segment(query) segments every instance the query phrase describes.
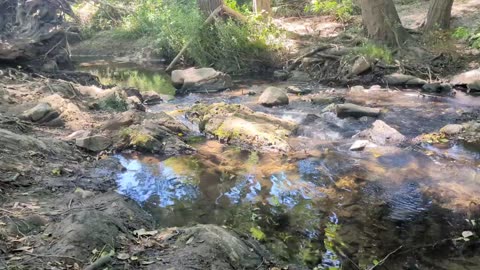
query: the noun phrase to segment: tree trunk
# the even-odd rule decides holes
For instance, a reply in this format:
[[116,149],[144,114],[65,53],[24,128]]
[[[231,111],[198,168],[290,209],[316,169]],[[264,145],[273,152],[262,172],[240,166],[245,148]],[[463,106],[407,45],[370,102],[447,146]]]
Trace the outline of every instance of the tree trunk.
[[271,0],[253,0],[253,7],[254,11],[256,14],[260,14],[263,12],[270,14],[271,12]]
[[364,26],[366,27],[368,35],[371,39],[381,42],[385,44],[399,47],[408,39],[409,35],[402,25],[394,4],[392,0],[361,0],[360,4],[362,11],[362,15]]
[[200,10],[206,15],[208,15],[215,11],[217,7],[224,4],[224,1],[222,0],[197,0],[198,5]]
[[451,16],[451,12],[454,0],[430,0],[430,5],[425,26],[424,30],[428,32],[429,31],[441,29],[449,29],[450,25]]

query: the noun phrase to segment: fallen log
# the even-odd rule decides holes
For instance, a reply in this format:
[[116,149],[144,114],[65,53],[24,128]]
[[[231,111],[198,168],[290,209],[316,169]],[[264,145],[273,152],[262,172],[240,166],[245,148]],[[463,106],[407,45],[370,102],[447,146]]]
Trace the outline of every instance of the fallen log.
[[359,118],[365,116],[373,117],[377,117],[380,115],[381,111],[380,109],[361,106],[354,104],[348,103],[344,103],[346,104],[340,104],[336,105],[335,109],[337,116],[338,117],[342,118],[349,117]]

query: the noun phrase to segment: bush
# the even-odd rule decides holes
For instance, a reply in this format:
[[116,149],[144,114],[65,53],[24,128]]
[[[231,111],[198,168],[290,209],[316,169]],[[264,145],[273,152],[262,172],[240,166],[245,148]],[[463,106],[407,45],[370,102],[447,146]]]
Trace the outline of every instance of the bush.
[[[172,59],[188,41],[193,40],[184,56],[186,61],[202,66],[211,66],[224,71],[234,73],[258,72],[275,63],[272,52],[280,47],[278,39],[282,38],[282,33],[270,22],[266,22],[249,13],[247,23],[241,23],[231,20],[218,20],[209,25],[202,27],[205,17],[200,13],[194,0],[173,1],[145,0],[136,7],[136,11],[125,18],[122,26],[117,30],[117,34],[126,37],[150,36],[154,37],[156,45],[165,57]],[[237,10],[243,9],[234,2],[228,1],[229,6]]]
[[354,12],[354,6],[352,0],[344,0],[340,1],[334,0],[313,0],[310,4],[305,7],[305,11],[315,13],[334,16],[340,21],[345,22],[350,21]]
[[388,47],[374,44],[375,43],[367,42],[357,49],[356,54],[358,54],[370,59],[376,59],[384,61],[386,63],[392,63],[393,61],[393,57],[392,52]]

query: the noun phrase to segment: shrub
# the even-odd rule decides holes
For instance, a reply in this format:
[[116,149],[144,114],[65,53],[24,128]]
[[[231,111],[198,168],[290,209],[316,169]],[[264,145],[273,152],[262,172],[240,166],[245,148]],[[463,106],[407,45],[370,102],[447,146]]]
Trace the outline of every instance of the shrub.
[[340,1],[334,0],[313,0],[310,4],[305,7],[305,12],[310,12],[327,15],[331,15],[336,17],[340,21],[345,22],[350,21],[354,12],[354,6],[352,0],[344,0]]
[[357,49],[356,54],[362,55],[370,59],[376,59],[381,60],[387,63],[392,63],[393,59],[392,51],[387,47],[385,46],[377,45],[373,43],[369,42],[367,42]]

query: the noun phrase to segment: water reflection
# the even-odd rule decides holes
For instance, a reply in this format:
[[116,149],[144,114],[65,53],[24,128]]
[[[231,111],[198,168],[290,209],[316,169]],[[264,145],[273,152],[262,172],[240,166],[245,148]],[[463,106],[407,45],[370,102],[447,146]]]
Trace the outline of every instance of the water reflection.
[[[280,258],[320,269],[353,269],[357,265],[364,269],[371,267],[373,262],[400,245],[413,246],[431,243],[462,232],[465,228],[461,224],[465,219],[461,217],[455,220],[451,210],[477,200],[480,191],[475,179],[476,172],[456,164],[448,166],[420,152],[386,147],[354,154],[337,150],[326,151],[324,156],[291,162],[277,157],[220,145],[207,141],[206,147],[198,146],[199,154],[192,156],[174,157],[163,160],[141,156],[117,156],[127,170],[118,175],[118,190],[142,204],[154,217],[161,227],[183,226],[201,223],[211,223],[229,226],[248,234],[254,232],[267,247]],[[455,194],[436,200],[446,190],[456,190]],[[458,189],[458,178],[462,181],[462,187]]]
[[103,85],[118,85],[126,87],[133,87],[138,89],[141,91],[153,91],[162,94],[171,96],[175,95],[175,89],[172,84],[169,76],[159,67],[140,67],[137,65],[130,63],[117,63],[109,61],[94,61],[90,62],[85,62],[76,67],[80,71],[88,72],[98,77]]

